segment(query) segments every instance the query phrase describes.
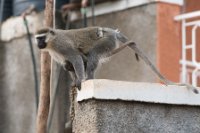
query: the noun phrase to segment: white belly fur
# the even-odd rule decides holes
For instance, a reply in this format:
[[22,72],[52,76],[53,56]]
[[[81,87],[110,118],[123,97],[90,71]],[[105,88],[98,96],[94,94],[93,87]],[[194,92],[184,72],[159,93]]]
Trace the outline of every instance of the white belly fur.
[[52,58],[57,62],[61,64],[64,64],[65,63],[65,59],[64,56],[63,56],[60,54],[52,50],[49,50],[49,53]]

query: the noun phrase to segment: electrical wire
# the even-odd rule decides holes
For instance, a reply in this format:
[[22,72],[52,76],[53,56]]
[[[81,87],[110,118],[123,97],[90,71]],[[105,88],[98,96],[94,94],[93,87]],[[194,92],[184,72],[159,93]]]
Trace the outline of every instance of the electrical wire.
[[0,10],[0,22],[2,22],[3,16],[4,6],[5,0],[1,0],[1,1],[0,5],[1,3]]
[[91,2],[92,16],[92,26],[95,26],[96,25],[95,18],[95,4],[94,0],[89,1]]
[[1,1],[0,5],[1,3],[0,10],[0,41],[1,39],[1,29],[2,23],[3,19],[2,21],[3,17],[4,7],[5,0],[1,0]]
[[71,11],[68,11],[67,14],[67,18],[65,26],[65,29],[70,29],[70,21],[71,15]]
[[38,78],[37,71],[36,62],[33,49],[33,44],[31,39],[31,35],[29,29],[28,22],[26,18],[26,16],[23,17],[25,28],[26,26],[26,30],[29,44],[31,56],[33,67],[34,78],[35,86],[35,92],[36,106],[36,112],[37,112],[39,100],[39,90],[38,86],[39,88],[38,83]]
[[82,0],[81,3],[81,12],[83,19],[82,18],[83,27],[87,27],[88,23],[87,25],[87,10],[88,0]]
[[83,23],[83,27],[87,27],[87,11],[86,7],[82,7],[81,10],[81,12],[83,16],[82,23]]

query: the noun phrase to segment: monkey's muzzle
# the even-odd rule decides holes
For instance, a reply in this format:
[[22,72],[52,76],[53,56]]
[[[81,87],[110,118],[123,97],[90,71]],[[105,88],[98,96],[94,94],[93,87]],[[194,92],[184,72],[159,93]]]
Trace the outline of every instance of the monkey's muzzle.
[[46,46],[47,45],[45,41],[45,38],[36,38],[36,39],[38,46],[39,49],[44,49]]
[[38,48],[40,49],[44,49],[46,47],[46,43],[45,42],[42,42],[38,43]]

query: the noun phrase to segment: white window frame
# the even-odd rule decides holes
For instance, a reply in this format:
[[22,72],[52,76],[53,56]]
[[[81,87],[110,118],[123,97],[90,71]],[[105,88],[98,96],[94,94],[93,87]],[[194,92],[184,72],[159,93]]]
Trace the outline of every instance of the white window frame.
[[[192,12],[176,16],[174,19],[177,21],[181,21],[182,25],[182,59],[180,60],[181,68],[181,73],[180,78],[181,76],[181,82],[185,83],[189,83],[189,74],[191,73],[192,82],[190,83],[194,86],[197,86],[197,80],[199,76],[200,78],[200,62],[197,61],[196,56],[197,56],[196,49],[197,44],[196,43],[196,31],[199,27],[200,29],[200,20],[189,21],[185,21],[192,18],[200,17],[200,11],[194,11],[196,12]],[[188,27],[192,27],[191,37],[192,36],[191,44],[187,44],[186,29]],[[192,51],[192,58],[193,59],[189,60],[186,59],[187,55],[187,50],[188,50],[191,49]],[[194,67],[194,69],[190,69],[187,67]]]

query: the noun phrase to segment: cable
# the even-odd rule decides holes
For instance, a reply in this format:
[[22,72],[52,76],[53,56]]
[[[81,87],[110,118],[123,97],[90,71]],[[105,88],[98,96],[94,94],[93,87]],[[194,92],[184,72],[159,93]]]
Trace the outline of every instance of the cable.
[[88,23],[87,25],[87,8],[86,8],[88,4],[88,0],[82,0],[81,3],[81,13],[83,16],[83,27],[87,27]]
[[5,0],[1,0],[1,1],[0,5],[1,3],[0,10],[0,22],[2,22],[3,16],[4,6]]
[[66,22],[65,29],[70,29],[70,21],[71,15],[71,11],[68,11],[67,14],[67,18]]
[[36,106],[36,112],[37,112],[39,100],[39,95],[38,90],[39,92],[38,83],[38,78],[37,73],[36,62],[33,49],[33,44],[31,38],[31,36],[28,25],[28,20],[27,22],[26,16],[23,16],[24,24],[26,28],[28,40],[30,49],[32,62],[33,66],[34,77],[35,85],[35,92]]
[[3,17],[4,7],[5,0],[1,0],[1,1],[0,5],[1,3],[0,10],[0,41],[1,39],[1,31],[2,21]]
[[83,14],[83,20],[82,18],[83,22],[82,20],[83,26],[83,27],[87,27],[87,9],[84,7],[82,7],[81,10],[82,16]]
[[95,18],[95,11],[94,6],[95,8],[95,4],[94,0],[89,1],[91,2],[92,14],[92,26],[95,26],[96,25]]

